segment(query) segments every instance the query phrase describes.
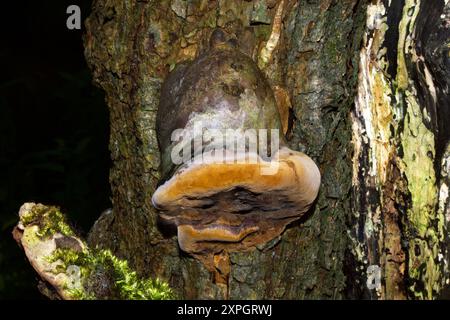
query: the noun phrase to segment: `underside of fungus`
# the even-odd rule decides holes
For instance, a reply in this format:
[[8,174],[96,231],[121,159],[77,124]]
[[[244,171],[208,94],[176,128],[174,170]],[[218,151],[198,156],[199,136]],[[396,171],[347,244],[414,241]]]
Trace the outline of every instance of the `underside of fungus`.
[[[152,198],[153,205],[159,210],[161,221],[176,226],[179,245],[182,250],[195,255],[246,250],[269,241],[280,235],[290,223],[301,218],[310,207],[317,196],[320,184],[320,172],[314,161],[301,152],[290,150],[286,145],[283,125],[285,114],[280,121],[280,107],[271,86],[254,61],[233,45],[222,31],[216,29],[211,38],[211,48],[189,64],[183,64],[170,73],[163,86],[160,105],[157,116],[157,134],[162,153],[161,160],[162,181]],[[277,134],[278,144],[273,144],[274,136],[266,141],[270,144],[263,156],[261,147],[252,148],[245,132],[251,129],[255,131],[265,128]],[[195,148],[195,138],[204,139],[205,132],[214,131],[226,135],[229,129],[234,130],[237,143],[242,142],[244,147],[236,150],[219,140],[211,139],[199,148]],[[215,155],[220,154],[219,161],[205,161],[205,150],[212,147]],[[182,163],[174,163],[173,158],[181,150],[192,152]],[[181,144],[172,134],[178,129],[191,139]],[[203,124],[200,131],[194,129],[197,123]]]
[[[299,218],[310,206],[316,197],[320,182],[320,174],[317,167],[311,159],[302,153],[283,148],[276,157],[276,164],[261,160],[257,163],[231,163],[194,164],[195,160],[178,170],[172,178],[158,188],[152,199],[155,206],[162,211],[161,217],[176,224],[178,228],[178,240],[181,249],[187,252],[219,251],[225,248],[233,250],[244,249],[270,240],[280,234],[288,223]],[[262,175],[263,169],[277,166],[276,174]]]

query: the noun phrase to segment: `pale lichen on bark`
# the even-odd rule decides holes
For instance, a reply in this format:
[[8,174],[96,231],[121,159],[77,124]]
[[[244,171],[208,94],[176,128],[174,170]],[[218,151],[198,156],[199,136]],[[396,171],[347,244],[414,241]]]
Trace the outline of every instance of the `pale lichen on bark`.
[[[354,226],[359,229],[363,222],[365,226],[364,239],[356,240],[357,246],[363,248],[362,259],[367,259],[370,264],[382,265],[384,284],[382,290],[377,292],[381,298],[435,298],[444,286],[447,278],[442,257],[446,254],[445,243],[447,238],[443,211],[439,211],[437,179],[441,161],[438,157],[436,144],[438,131],[430,128],[431,116],[429,112],[431,106],[424,103],[424,91],[436,100],[436,87],[439,80],[432,76],[423,57],[416,52],[418,33],[416,22],[423,9],[420,1],[408,0],[403,4],[378,1],[369,5],[367,12],[367,29],[360,57],[360,80],[353,118],[353,139],[355,148],[353,177],[356,199],[355,208],[364,218]],[[427,86],[421,88],[416,76],[422,74]],[[441,114],[445,114],[445,106],[441,106]]]

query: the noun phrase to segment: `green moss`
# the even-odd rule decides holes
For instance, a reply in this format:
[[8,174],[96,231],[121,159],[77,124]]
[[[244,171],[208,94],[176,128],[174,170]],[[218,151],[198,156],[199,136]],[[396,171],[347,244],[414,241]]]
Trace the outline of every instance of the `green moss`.
[[31,209],[21,216],[21,220],[22,224],[26,227],[33,224],[39,226],[39,230],[36,235],[41,238],[45,238],[50,236],[56,233],[60,233],[66,236],[70,236],[73,235],[73,231],[67,223],[64,216],[57,207],[49,206],[45,206],[40,204],[36,204]]
[[[57,249],[48,259],[50,263],[60,260],[63,263],[60,268],[66,269],[70,265],[77,265],[81,271],[81,276],[85,283],[84,288],[94,271],[99,271],[107,274],[113,281],[114,290],[117,294],[119,299],[134,300],[164,300],[174,298],[174,294],[167,283],[158,279],[140,279],[135,272],[128,265],[128,261],[119,259],[108,250],[100,250],[79,252],[69,249]],[[96,298],[94,294],[88,290],[78,289],[68,293],[75,299],[91,299]]]
[[109,267],[115,280],[115,284],[122,299],[140,299],[161,300],[173,298],[173,294],[167,283],[164,282],[158,279],[155,280],[151,279],[139,279],[135,271],[132,271],[128,265],[127,261],[119,259],[112,254],[109,250],[100,250],[95,256],[96,263]]
[[96,300],[96,296],[94,294],[90,293],[83,289],[69,289],[68,292],[69,295],[72,299],[77,300]]
[[81,272],[81,277],[84,278],[88,277],[91,273],[93,269],[93,262],[90,254],[86,252],[78,252],[72,249],[61,249],[61,248],[54,251],[51,256],[47,257],[47,262],[52,263],[58,261],[58,260],[62,262],[62,264],[57,266],[56,273],[65,272],[67,268],[71,265],[75,265],[79,267]]

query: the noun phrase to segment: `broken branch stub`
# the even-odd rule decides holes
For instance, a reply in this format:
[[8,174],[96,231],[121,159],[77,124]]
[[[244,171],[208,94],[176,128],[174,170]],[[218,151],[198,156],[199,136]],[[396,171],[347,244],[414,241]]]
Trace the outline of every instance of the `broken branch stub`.
[[152,198],[153,205],[160,210],[160,218],[166,223],[176,225],[179,245],[182,250],[193,254],[218,253],[224,251],[242,251],[269,241],[282,233],[288,224],[300,218],[310,207],[317,196],[320,184],[320,172],[314,161],[304,154],[289,149],[284,139],[281,121],[273,91],[269,83],[254,61],[225,39],[220,30],[214,32],[210,50],[203,53],[191,63],[178,66],[167,78],[163,86],[157,118],[157,130],[162,158],[161,169],[163,178]]
[[133,269],[129,267],[128,262],[117,257],[109,250],[105,249],[90,248],[83,239],[76,234],[67,222],[65,217],[57,207],[31,203],[25,203],[20,209],[19,214],[20,220],[13,232],[13,237],[24,251],[27,258],[41,279],[39,287],[42,293],[52,299],[159,299],[169,299],[174,298],[174,293],[167,283],[159,279],[141,279]]

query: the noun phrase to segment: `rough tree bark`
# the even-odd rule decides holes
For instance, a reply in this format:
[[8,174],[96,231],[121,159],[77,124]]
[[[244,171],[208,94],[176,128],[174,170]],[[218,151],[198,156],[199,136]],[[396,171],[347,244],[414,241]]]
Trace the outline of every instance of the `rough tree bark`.
[[[86,20],[85,53],[96,84],[105,90],[110,113],[111,129],[110,148],[113,161],[110,178],[114,212],[102,215],[92,228],[87,241],[89,246],[108,249],[127,262],[141,276],[157,276],[167,281],[180,298],[281,299],[316,299],[368,298],[376,299],[437,298],[448,284],[449,238],[447,227],[450,220],[448,193],[449,166],[448,131],[445,126],[450,114],[448,97],[449,73],[449,5],[447,1],[316,0],[312,1],[165,0],[161,1],[95,0],[91,16]],[[280,32],[280,40],[269,63],[262,68],[272,85],[286,88],[292,103],[295,120],[289,146],[311,156],[320,167],[322,182],[319,198],[307,218],[290,226],[281,236],[246,253],[230,253],[231,269],[227,285],[217,284],[202,264],[179,250],[175,237],[165,237],[159,230],[151,198],[159,179],[160,152],[156,138],[155,123],[161,85],[166,76],[178,63],[193,59],[203,48],[212,30],[218,26],[237,35],[247,28],[253,29],[258,41],[242,43],[252,52],[258,53],[273,32]],[[379,266],[382,273],[381,287],[371,291],[366,285],[368,267]],[[283,7],[282,25],[272,25],[274,14],[280,3]]]
[[[246,27],[254,28],[260,42],[268,40],[277,1],[228,1],[95,1],[92,16],[87,20],[86,57],[93,70],[96,83],[105,89],[111,113],[111,149],[114,166],[111,171],[114,211],[113,218],[98,223],[91,233],[90,244],[110,248],[144,275],[161,275],[184,298],[343,298],[345,283],[343,264],[346,245],[346,216],[350,211],[351,165],[351,136],[348,113],[352,105],[357,62],[354,58],[360,41],[364,13],[363,4],[356,1],[286,1],[279,45],[273,59],[265,71],[273,85],[288,87],[297,120],[294,129],[294,137],[290,143],[291,149],[303,151],[319,162],[323,178],[323,189],[314,211],[304,223],[294,225],[280,238],[250,252],[231,254],[231,276],[226,290],[215,284],[202,264],[180,252],[175,238],[163,239],[156,226],[156,213],[149,201],[159,178],[159,152],[154,130],[159,91],[162,82],[173,65],[195,56],[213,29],[218,26],[236,34]],[[251,44],[257,49],[259,43]]]

